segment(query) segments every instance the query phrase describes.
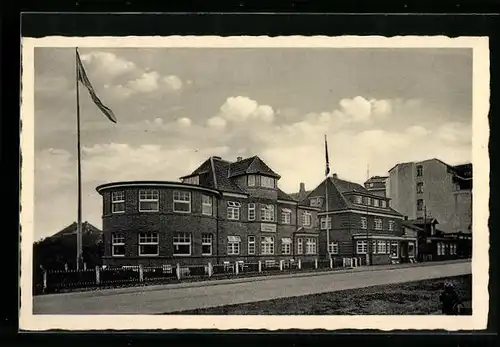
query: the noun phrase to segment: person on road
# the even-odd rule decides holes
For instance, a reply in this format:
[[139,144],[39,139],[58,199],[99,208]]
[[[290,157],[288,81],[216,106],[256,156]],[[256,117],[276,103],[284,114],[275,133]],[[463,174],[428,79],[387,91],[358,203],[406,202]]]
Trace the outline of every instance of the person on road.
[[443,290],[440,295],[440,299],[442,306],[442,313],[446,315],[456,315],[460,313],[458,311],[461,306],[461,301],[451,282],[445,282]]

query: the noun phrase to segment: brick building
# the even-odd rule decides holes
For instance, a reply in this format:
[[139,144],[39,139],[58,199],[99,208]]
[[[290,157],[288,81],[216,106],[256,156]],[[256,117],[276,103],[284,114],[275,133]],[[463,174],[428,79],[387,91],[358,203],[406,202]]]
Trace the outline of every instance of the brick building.
[[[410,261],[408,254],[410,248],[415,252],[416,237],[404,233],[401,224],[404,218],[401,214],[389,206],[389,199],[367,189],[359,184],[340,179],[334,173],[311,191],[307,192],[307,196],[301,200],[299,204],[319,208],[320,230],[319,252],[322,257],[328,258],[328,252],[337,261],[351,257],[360,258],[362,264],[387,264],[393,262]],[[327,228],[329,235],[329,243],[327,247]],[[328,195],[328,211],[326,204],[326,195]]]
[[104,264],[117,266],[138,264],[155,265],[178,263],[183,264],[221,264],[228,261],[251,262],[263,261],[267,263],[293,259],[314,260],[318,255],[317,207],[301,204],[278,188],[279,175],[269,168],[258,156],[244,159],[240,157],[233,163],[217,157],[210,157],[191,173],[181,178],[181,182],[149,181],[117,182],[104,184],[96,188],[103,198]]

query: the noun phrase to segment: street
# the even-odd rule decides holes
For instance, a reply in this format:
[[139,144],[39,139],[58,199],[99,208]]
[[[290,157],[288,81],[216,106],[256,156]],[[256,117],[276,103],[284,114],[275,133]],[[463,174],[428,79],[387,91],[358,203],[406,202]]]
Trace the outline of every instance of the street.
[[372,286],[452,276],[457,276],[471,273],[471,263],[467,261],[462,262],[438,263],[430,265],[396,268],[370,268],[360,269],[350,272],[334,272],[305,276],[301,275],[275,278],[271,277],[264,279],[256,280],[213,282],[202,285],[189,283],[140,288],[129,288],[87,292],[44,295],[33,297],[33,314],[153,314],[250,302],[350,289]]

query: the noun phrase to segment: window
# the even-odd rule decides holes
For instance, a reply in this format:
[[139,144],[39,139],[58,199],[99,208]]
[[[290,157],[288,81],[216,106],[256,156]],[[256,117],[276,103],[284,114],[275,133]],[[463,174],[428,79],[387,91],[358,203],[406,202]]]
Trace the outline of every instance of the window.
[[250,255],[254,255],[256,250],[256,244],[255,236],[248,236],[248,254]]
[[355,195],[355,200],[353,201],[357,204],[362,204],[362,197],[357,195],[356,197]]
[[269,255],[274,254],[274,237],[271,237],[267,236],[265,237],[261,237],[261,254],[264,255]]
[[191,212],[191,194],[190,192],[182,191],[174,191],[173,194],[173,212],[187,213]]
[[339,250],[338,242],[330,242],[329,245],[328,250],[329,254],[338,254]]
[[213,235],[208,233],[203,233],[202,236],[202,255],[211,255],[212,253],[212,245]]
[[365,240],[358,240],[356,244],[356,253],[359,254],[366,254],[367,252],[367,241]]
[[251,187],[255,186],[256,184],[256,176],[254,175],[248,175],[247,178],[247,185]]
[[375,207],[379,207],[379,200],[377,199],[373,199],[373,204]]
[[438,256],[443,254],[442,244],[439,241],[437,244],[437,254]]
[[371,252],[372,254],[376,254],[377,252],[377,242],[378,241],[374,240],[372,242]]
[[212,196],[202,195],[202,214],[205,215],[210,215],[210,217],[213,213],[212,206]]
[[121,234],[116,233],[112,233],[112,256],[125,256],[125,239],[123,235]]
[[306,241],[306,254],[316,254],[316,239],[314,238],[307,238]]
[[251,221],[255,220],[256,216],[255,203],[249,203],[248,206],[248,220]]
[[393,220],[389,220],[388,225],[389,231],[394,231],[395,222]]
[[367,229],[367,217],[361,217],[361,229]]
[[228,201],[227,204],[227,218],[230,220],[239,220],[240,216],[240,211],[241,203],[237,202]]
[[155,233],[151,232],[147,233],[139,233],[139,256],[157,256],[159,253],[159,238],[158,233],[154,232]]
[[305,226],[311,226],[311,224],[312,218],[311,213],[306,211],[302,213],[302,225]]
[[385,200],[381,200],[381,207],[385,207],[383,208],[387,207],[387,202]]
[[199,176],[193,176],[191,177],[185,178],[183,181],[183,183],[197,185],[199,185]]
[[312,198],[311,198],[310,202],[310,206],[313,207],[321,207],[322,205],[322,198],[320,197],[314,197]]
[[298,238],[297,241],[297,254],[303,254],[303,240],[302,238]]
[[228,242],[227,247],[227,254],[230,255],[238,255],[240,252],[240,248],[241,238],[238,236],[228,236],[227,238]]
[[275,220],[274,205],[265,205],[265,204],[261,206],[261,220],[264,221],[272,222]]
[[377,253],[381,254],[385,254],[386,252],[386,241],[380,241],[379,239],[378,244]]
[[291,209],[285,208],[284,207],[281,211],[281,218],[282,224],[290,224],[291,222],[291,213],[292,213]]
[[417,211],[421,211],[423,210],[423,206],[424,204],[423,199],[418,199],[417,202]]
[[275,179],[271,177],[265,176],[261,176],[261,186],[267,188],[275,188]]
[[375,219],[374,222],[374,229],[377,230],[382,230],[382,220],[380,219]]
[[327,229],[331,229],[331,217],[322,217],[320,221],[320,228],[323,230]]
[[419,193],[423,193],[423,182],[418,182],[416,186],[416,192]]
[[282,248],[281,249],[281,253],[286,255],[291,254],[291,250],[292,242],[291,238],[282,238],[281,241]]
[[142,212],[155,212],[159,211],[159,191],[157,190],[150,189],[146,189],[144,190],[139,190],[139,211]]
[[175,233],[173,240],[174,250],[173,254],[176,255],[186,256],[187,255],[191,255],[191,234],[186,232]]
[[391,242],[390,247],[390,251],[391,257],[395,257],[395,258],[399,256],[398,247],[398,242]]
[[114,191],[116,192],[112,192],[111,196],[112,206],[112,213],[123,213],[125,210],[125,196],[124,191]]
[[417,171],[417,176],[423,176],[423,166],[420,165],[416,167]]

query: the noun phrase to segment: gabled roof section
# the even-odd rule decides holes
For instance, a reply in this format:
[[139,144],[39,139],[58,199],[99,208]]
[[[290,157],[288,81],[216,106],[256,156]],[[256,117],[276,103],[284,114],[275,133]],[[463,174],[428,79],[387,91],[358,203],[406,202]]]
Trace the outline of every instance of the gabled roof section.
[[[69,235],[76,235],[77,229],[77,224],[78,223],[74,222],[73,223],[69,225],[60,231],[53,235],[48,238],[56,238],[63,237]],[[89,223],[89,222],[86,221],[82,223],[82,234],[94,234],[99,235],[103,232],[101,230]]]
[[280,189],[279,188],[277,189],[278,195],[278,200],[289,201],[298,202],[297,200],[292,197],[288,194],[287,194]]
[[332,176],[334,177],[329,177],[329,178],[334,184],[339,191],[339,192],[343,194],[349,192],[356,192],[370,195],[374,195],[373,194],[360,184],[340,179],[338,177]]
[[235,193],[246,194],[246,192],[237,185],[234,181],[230,179],[229,175],[229,171],[231,163],[227,161],[214,157],[212,157],[213,169],[215,177],[215,180],[217,184],[215,188],[221,191]]
[[229,170],[229,177],[234,177],[247,174],[260,174],[269,176],[274,177],[279,179],[281,177],[276,173],[263,161],[257,156],[253,156],[233,163],[231,163]]

